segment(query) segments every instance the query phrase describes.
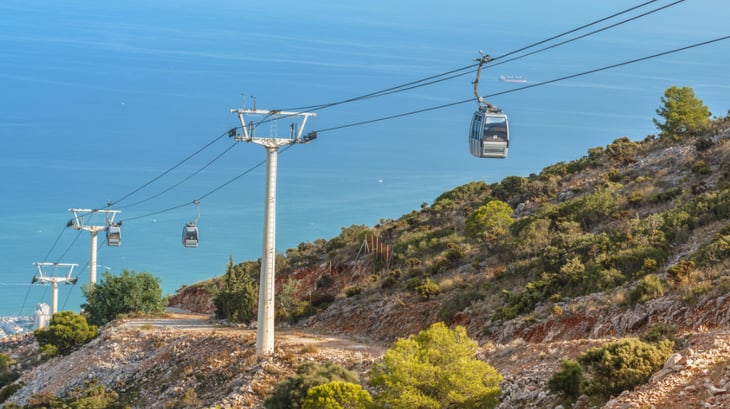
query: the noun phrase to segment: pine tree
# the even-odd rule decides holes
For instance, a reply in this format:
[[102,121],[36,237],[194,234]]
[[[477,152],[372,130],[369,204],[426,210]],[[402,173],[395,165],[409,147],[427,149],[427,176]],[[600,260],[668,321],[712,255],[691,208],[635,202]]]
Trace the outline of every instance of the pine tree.
[[696,98],[693,89],[689,87],[682,87],[672,86],[665,91],[664,96],[660,99],[663,105],[655,112],[665,120],[662,122],[655,118],[653,122],[661,132],[660,137],[673,140],[679,140],[693,136],[698,136],[708,129],[711,123],[710,118],[711,113],[708,108],[701,99]]

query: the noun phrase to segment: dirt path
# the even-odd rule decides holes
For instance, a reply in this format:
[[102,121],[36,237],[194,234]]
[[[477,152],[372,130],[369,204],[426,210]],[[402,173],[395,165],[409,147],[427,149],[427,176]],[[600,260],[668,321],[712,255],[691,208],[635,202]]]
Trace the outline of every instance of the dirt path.
[[[256,329],[243,326],[232,326],[224,325],[214,322],[208,314],[195,313],[180,309],[168,308],[166,314],[162,317],[125,319],[120,325],[120,329],[153,330],[151,329],[197,332],[207,332],[219,334],[237,334],[246,333],[255,335]],[[275,335],[275,342],[280,345],[311,345],[325,349],[335,349],[366,352],[372,356],[381,356],[389,346],[374,343],[364,340],[354,340],[349,338],[332,335],[326,335],[306,332],[300,329],[277,329]]]

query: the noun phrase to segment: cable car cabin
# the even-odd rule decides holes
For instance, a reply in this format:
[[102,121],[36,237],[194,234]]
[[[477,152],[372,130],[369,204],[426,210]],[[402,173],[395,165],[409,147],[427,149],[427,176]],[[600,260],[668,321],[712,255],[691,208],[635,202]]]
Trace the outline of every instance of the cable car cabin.
[[116,247],[120,246],[121,242],[121,229],[119,226],[111,225],[106,228],[106,235],[107,245],[110,246]]
[[182,236],[182,243],[184,247],[189,248],[198,248],[199,234],[198,229],[196,225],[192,223],[189,223],[184,226]]
[[509,141],[509,129],[507,116],[500,112],[489,111],[486,107],[480,106],[479,110],[474,113],[469,134],[470,152],[473,156],[481,158],[506,158],[508,153]]

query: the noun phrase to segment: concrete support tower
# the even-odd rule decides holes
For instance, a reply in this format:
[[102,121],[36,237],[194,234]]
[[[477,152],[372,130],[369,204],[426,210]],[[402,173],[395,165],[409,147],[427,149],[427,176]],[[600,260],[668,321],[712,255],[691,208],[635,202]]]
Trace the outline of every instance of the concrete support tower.
[[[57,312],[58,296],[58,283],[72,284],[76,284],[77,278],[71,276],[73,269],[79,264],[51,263],[53,262],[38,262],[33,263],[37,268],[39,274],[34,276],[32,282],[33,284],[37,283],[44,284],[50,282],[52,285],[52,305],[51,316]],[[65,276],[57,277],[52,277],[47,275],[42,271],[42,267],[48,267],[50,266],[55,268],[62,267],[69,267],[69,270]]]
[[[107,240],[110,246],[119,246],[121,238],[121,234],[119,228],[121,221],[116,223],[114,221],[116,215],[122,211],[116,210],[82,209],[68,209],[75,217],[69,221],[67,226],[77,230],[84,230],[89,232],[91,236],[89,270],[89,290],[95,285],[96,281],[97,253],[98,241],[97,236],[100,231],[108,231],[108,229],[115,229],[115,237]],[[105,217],[105,225],[90,225],[85,223],[84,216],[91,216],[98,213],[102,213]]]
[[[267,168],[262,253],[262,262],[260,274],[256,347],[256,352],[259,357],[274,353],[275,269],[276,200],[276,189],[278,153],[280,147],[296,143],[307,143],[316,138],[316,133],[312,132],[304,136],[302,134],[308,118],[316,116],[316,113],[289,112],[261,110],[233,109],[230,111],[237,114],[241,123],[242,135],[238,135],[234,130],[229,134],[237,140],[258,144],[265,147],[267,152]],[[291,125],[289,138],[277,138],[275,128],[271,127],[271,135],[267,137],[254,137],[257,124],[246,123],[245,116],[264,115],[267,121],[273,122],[283,118],[302,118],[301,126]]]

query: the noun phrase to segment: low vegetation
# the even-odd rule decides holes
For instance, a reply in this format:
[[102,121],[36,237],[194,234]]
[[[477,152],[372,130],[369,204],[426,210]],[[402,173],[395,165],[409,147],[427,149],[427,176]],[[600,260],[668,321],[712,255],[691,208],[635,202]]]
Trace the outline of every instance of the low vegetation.
[[374,399],[359,383],[358,375],[334,363],[318,364],[308,363],[300,366],[294,374],[278,385],[264,404],[267,409],[300,408],[306,409],[323,408],[338,409],[342,408],[363,409],[389,408],[394,409],[429,408],[436,409],[450,407],[487,409],[495,407],[501,394],[500,383],[504,379],[493,367],[476,358],[477,344],[467,336],[465,328],[457,326],[453,331],[441,323],[436,323],[429,328],[409,337],[397,340],[384,356],[382,362],[374,364],[369,373],[370,384],[377,391]]
[[96,337],[98,330],[96,326],[88,324],[85,316],[68,311],[63,311],[54,314],[47,328],[37,329],[34,333],[36,339],[40,347],[41,352],[46,356],[51,357],[59,354],[65,355]]
[[101,280],[85,292],[87,302],[83,305],[84,313],[90,323],[100,326],[126,314],[134,313],[152,315],[163,313],[166,302],[163,297],[159,279],[147,272],[137,273],[133,271],[124,270],[119,276],[114,276],[108,272],[104,272]]
[[[727,142],[730,118],[714,118],[690,89],[673,87],[664,92],[655,122],[660,134],[637,141],[623,135],[604,147],[591,148],[584,157],[548,166],[538,174],[508,177],[496,183],[477,181],[459,186],[395,220],[382,220],[374,227],[355,225],[343,228],[337,237],[304,243],[277,256],[277,322],[295,323],[336,303],[390,303],[405,311],[413,305],[422,305],[422,332],[398,340],[370,370],[365,384],[349,369],[333,363],[306,363],[274,388],[264,404],[265,408],[489,408],[498,405],[502,375],[476,356],[477,346],[462,326],[448,327],[466,318],[475,334],[488,338],[504,328],[525,327],[540,319],[564,319],[576,304],[597,295],[613,309],[631,309],[660,297],[673,297],[693,305],[699,298],[730,292],[730,281],[722,274],[730,256],[730,146]],[[549,389],[571,401],[584,395],[597,404],[646,382],[663,364],[676,346],[676,327],[666,324],[654,327],[639,338],[623,338],[588,350],[571,360],[564,360],[548,382]],[[150,274],[124,271],[118,278],[107,273],[87,294],[84,317],[57,313],[48,330],[36,334],[44,354],[67,353],[95,336],[95,327],[129,313],[157,314],[164,304],[158,280]],[[214,298],[217,318],[248,324],[255,317],[260,261],[236,263],[231,259],[223,276],[204,285]],[[35,396],[27,407],[94,407],[88,399],[112,400],[114,392],[92,384],[68,397]],[[14,375],[6,366],[2,397],[12,394]],[[181,406],[201,404],[193,389],[179,400]],[[305,282],[301,270],[317,271],[316,278]],[[377,240],[377,250],[365,245]],[[81,318],[92,324],[82,329]]]

